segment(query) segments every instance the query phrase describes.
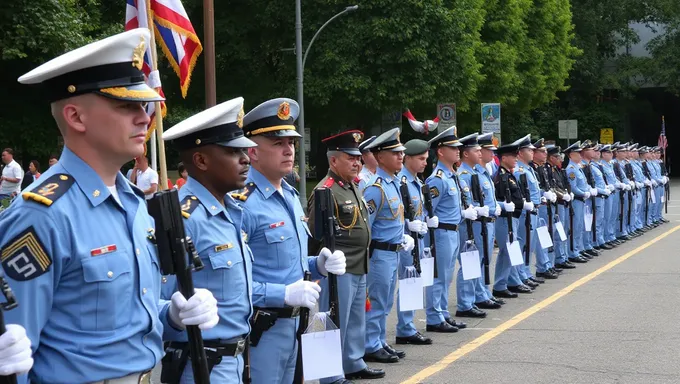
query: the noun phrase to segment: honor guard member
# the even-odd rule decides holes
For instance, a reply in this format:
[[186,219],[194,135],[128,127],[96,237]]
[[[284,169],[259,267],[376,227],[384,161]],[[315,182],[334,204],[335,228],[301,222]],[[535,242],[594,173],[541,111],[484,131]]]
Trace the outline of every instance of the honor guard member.
[[[572,196],[568,191],[567,187],[568,183],[560,169],[562,161],[561,154],[561,147],[553,145],[546,145],[547,150],[548,160],[547,165],[554,181],[553,190],[556,194],[558,199],[557,212],[566,235],[569,225],[569,218],[568,207],[572,200]],[[569,239],[562,241],[559,236],[556,226],[553,235],[553,240],[555,244],[555,267],[563,269],[574,269],[575,265],[570,262],[568,256]]]
[[[429,146],[425,140],[414,139],[404,144],[404,157],[402,170],[398,174],[401,183],[407,185],[411,201],[406,203],[411,203],[417,219],[427,224],[419,232],[416,240],[419,244],[420,258],[430,254],[430,249],[425,247],[424,236],[429,228],[435,228],[439,225],[437,216],[430,218],[423,207],[422,188],[423,184],[417,176],[426,169]],[[415,311],[401,311],[398,304],[398,319],[396,333],[396,344],[403,344],[427,345],[432,344],[432,340],[418,332],[414,322]],[[400,251],[399,274],[403,278],[415,276],[409,274],[407,267],[410,271],[414,268],[412,252]],[[410,233],[409,227],[405,227],[405,234]]]
[[27,189],[2,215],[0,240],[3,270],[20,306],[5,313],[8,323],[23,324],[33,347],[34,365],[28,376],[19,376],[19,382],[82,383],[89,382],[150,383],[150,370],[157,365],[163,355],[162,336],[180,332],[187,325],[197,325],[204,330],[212,328],[218,322],[215,298],[209,291],[200,289],[188,301],[179,293],[169,302],[160,299],[161,278],[156,248],[149,238],[153,233],[153,222],[148,213],[143,193],[127,181],[119,170],[127,161],[143,154],[148,118],[144,106],[146,102],[163,99],[145,83],[142,67],[149,31],[140,27],[93,43],[61,55],[19,78],[19,83],[35,85],[51,104],[51,109],[65,144],[60,160]]
[[656,213],[657,207],[660,203],[660,198],[658,194],[658,189],[661,185],[661,177],[653,163],[654,153],[654,149],[651,147],[646,147],[646,152],[643,158],[643,165],[648,171],[652,187],[650,190],[650,195],[654,194],[652,202],[652,196],[650,196],[649,208],[647,224],[651,229],[657,226],[656,221]]
[[[396,175],[402,168],[404,146],[399,141],[400,128],[393,128],[377,137],[366,149],[372,151],[378,163],[377,171],[372,183],[365,188],[363,192],[369,210],[371,227],[370,259],[367,280],[368,295],[372,306],[366,317],[365,360],[386,363],[396,362],[405,356],[404,352],[393,349],[386,341],[386,320],[393,305],[397,279],[397,271],[400,249],[409,252],[414,248],[414,238],[404,234],[404,209],[399,188],[399,180]],[[424,224],[418,220],[410,221],[412,227],[420,230]]]
[[644,183],[648,192],[647,195],[643,194],[643,201],[641,217],[644,229],[647,230],[652,229],[653,204],[651,195],[654,193],[654,188],[656,187],[657,183],[653,176],[653,172],[647,163],[649,148],[645,146],[639,149],[639,159],[640,167],[646,179],[645,179]]
[[372,143],[376,138],[376,136],[373,136],[359,143],[358,150],[360,151],[363,164],[362,168],[358,175],[359,179],[359,183],[358,186],[360,191],[364,190],[376,173],[378,165],[374,155],[371,151],[365,148]]
[[458,229],[463,219],[477,219],[475,208],[461,209],[461,194],[454,169],[454,164],[460,160],[460,143],[454,132],[457,127],[452,127],[439,134],[429,141],[430,148],[434,151],[437,163],[426,182],[430,188],[434,214],[439,218],[439,224],[435,232],[436,264],[438,275],[432,286],[426,288],[426,331],[446,333],[457,332],[459,328],[465,328],[465,323],[456,323],[451,315],[448,307],[449,289],[453,279],[455,264],[460,252],[460,246]]
[[253,326],[250,353],[252,383],[289,383],[293,382],[297,353],[296,333],[299,323],[299,307],[315,308],[321,288],[315,282],[303,280],[305,271],[310,271],[312,280],[323,278],[328,272],[338,275],[345,273],[345,257],[342,251],[331,252],[323,247],[318,257],[308,256],[309,230],[305,214],[300,202],[298,191],[282,179],[292,171],[294,156],[294,145],[299,135],[294,124],[299,112],[299,106],[294,100],[281,98],[265,101],[244,116],[244,135],[256,143],[258,147],[248,148],[252,166],[241,197],[244,213],[244,229],[254,257],[253,270]]
[[631,163],[635,180],[637,189],[637,195],[635,207],[635,229],[639,235],[643,233],[644,210],[645,190],[648,180],[643,173],[639,159],[639,144],[635,143],[631,147],[629,151],[630,157],[630,163]]
[[656,204],[653,216],[653,221],[656,227],[657,226],[663,223],[662,219],[662,209],[664,201],[661,200],[664,195],[665,185],[667,181],[667,177],[663,174],[662,169],[663,165],[659,160],[661,148],[657,147],[652,148],[648,162],[650,169],[653,168],[656,181],[657,181],[657,185],[655,189],[656,197]]
[[517,298],[519,293],[532,293],[531,288],[522,283],[516,286],[508,287],[509,276],[513,268],[511,262],[507,245],[510,241],[510,233],[512,233],[512,241],[517,241],[518,222],[523,210],[525,202],[518,183],[513,174],[514,168],[516,167],[518,146],[515,142],[498,147],[497,151],[500,161],[500,166],[494,178],[495,192],[502,209],[501,216],[497,219],[495,229],[496,238],[499,248],[499,252],[497,256],[494,277],[493,296],[501,298]]
[[[496,189],[494,183],[494,172],[493,167],[490,172],[486,165],[490,163],[496,166],[493,160],[494,152],[498,150],[493,143],[493,133],[490,132],[485,134],[481,134],[476,138],[481,148],[479,161],[474,168],[479,176],[480,185],[484,199],[484,206],[488,207],[490,213],[490,217],[486,224],[488,237],[487,244],[490,259],[494,248],[496,220],[499,220],[502,210],[500,205],[496,197]],[[475,289],[476,293],[483,288],[490,300],[505,305],[505,301],[500,298],[496,298],[489,289],[483,283],[483,278],[477,283],[481,283]],[[479,243],[477,248],[484,250]],[[475,301],[480,301],[478,296]]]
[[595,196],[597,215],[595,222],[596,228],[596,243],[592,244],[595,250],[608,250],[613,248],[604,243],[604,228],[605,218],[608,213],[605,209],[607,200],[611,192],[605,180],[603,171],[600,169],[599,158],[600,154],[599,152],[600,146],[595,142],[586,153],[589,159],[589,164],[597,192],[597,196]]
[[[241,383],[244,366],[243,352],[250,327],[249,321],[252,314],[252,254],[246,244],[242,224],[243,210],[227,192],[244,188],[249,167],[248,148],[257,146],[254,142],[244,137],[242,129],[243,121],[243,98],[238,97],[201,112],[179,123],[164,133],[163,139],[170,142],[180,153],[180,157],[190,176],[179,192],[186,233],[192,240],[205,268],[193,273],[194,287],[209,289],[217,300],[219,323],[214,329],[202,332],[211,381],[222,383]],[[180,383],[194,383],[192,366],[188,361],[187,333],[175,336],[167,346],[163,365],[166,375]]]
[[604,243],[612,248],[619,244],[616,240],[615,226],[618,216],[620,206],[619,199],[619,183],[614,173],[614,169],[611,163],[612,158],[611,145],[601,145],[599,149],[599,154],[598,167],[603,174],[606,186],[609,190],[610,194],[605,201],[603,237]]
[[[590,156],[589,152],[594,144],[590,140],[586,140],[581,145],[582,153],[581,168],[586,178],[586,183],[589,187],[590,197],[585,201],[584,208],[584,213],[588,208],[593,215],[593,209],[597,209],[596,198],[598,192],[593,178],[592,182],[588,175],[592,174],[590,164]],[[584,248],[585,256],[589,258],[600,255],[600,252],[594,249],[595,244],[593,244],[592,237],[592,232],[593,228],[585,228],[584,224],[585,233],[582,239]],[[595,217],[593,217],[593,225],[596,225]]]
[[[360,130],[349,130],[322,140],[327,147],[327,156],[329,163],[329,170],[325,178],[320,181],[315,188],[329,188],[332,192],[335,208],[333,212],[340,232],[335,238],[335,248],[344,252],[346,259],[346,274],[337,277],[339,328],[341,332],[344,376],[321,379],[320,383],[347,383],[349,379],[369,379],[385,377],[385,372],[381,369],[370,369],[364,361],[366,281],[368,266],[370,235],[369,213],[360,190],[354,181],[358,174],[361,166],[361,153],[357,148],[364,135]],[[321,280],[322,289],[319,303],[320,311],[329,311],[330,295],[327,280]],[[314,193],[312,192],[309,199],[308,209],[310,229],[314,235],[316,221]],[[310,252],[321,248],[321,243],[310,238]]]
[[[542,137],[532,144],[535,146],[533,159],[529,164],[533,171],[539,184],[540,192],[543,198],[538,209],[538,214],[537,227],[544,226],[550,228],[549,220],[553,220],[552,226],[554,230],[554,221],[557,214],[555,207],[552,204],[557,201],[557,196],[553,191],[546,166],[547,156],[547,150],[544,139]],[[537,255],[536,260],[536,276],[546,279],[554,279],[558,277],[558,271],[554,268],[555,260],[555,256],[554,245],[552,252],[542,247],[536,231],[536,241],[535,250]],[[552,217],[551,219],[548,214],[548,205],[551,205]],[[538,261],[543,260],[542,264]]]
[[[569,158],[565,159],[567,176],[574,198],[572,205],[574,212],[573,233],[570,234],[573,236],[574,249],[569,251],[569,259],[576,262],[581,262],[586,261],[585,259],[583,238],[585,230],[585,225],[582,219],[584,216],[584,207],[590,196],[590,187],[587,183],[581,165],[581,141],[577,142],[566,148],[563,153]],[[588,257],[592,258],[593,254]]]
[[[621,242],[624,242],[631,239],[628,233],[627,217],[629,197],[631,194],[631,186],[625,170],[626,164],[625,157],[625,145],[616,142],[612,147],[615,158],[612,162],[614,172],[620,184],[620,188],[623,192],[621,196],[619,196],[619,211],[622,205],[623,212],[617,216],[615,225],[616,239]],[[624,199],[623,204],[621,204],[620,199]]]
[[[472,224],[474,245],[479,255],[479,262],[481,267],[483,260],[483,240],[481,232],[481,217],[489,218],[491,213],[495,212],[495,205],[491,207],[485,205],[484,199],[477,201],[473,198],[472,183],[472,176],[476,176],[481,184],[480,176],[475,169],[481,159],[481,148],[477,142],[478,134],[474,133],[460,139],[461,164],[457,170],[458,178],[466,203],[474,208],[478,217]],[[501,304],[491,299],[491,294],[485,289],[483,272],[480,278],[464,280],[461,267],[458,274],[457,287],[458,309],[456,317],[485,317],[486,313],[480,309],[500,309]],[[469,236],[466,224],[459,229],[461,253],[465,250]]]
[[[514,175],[521,188],[526,188],[529,192],[529,197],[523,206],[523,210],[518,223],[519,226],[517,235],[523,255],[526,251],[525,247],[528,247],[529,255],[536,249],[541,247],[537,243],[536,229],[537,225],[538,208],[544,200],[535,174],[532,168],[528,164],[533,160],[533,151],[535,148],[531,142],[530,135],[526,136],[515,141],[518,147],[518,152],[517,165],[514,171]],[[511,270],[508,285],[514,287],[524,284],[532,288],[537,287],[539,283],[546,281],[540,277],[534,277],[531,272],[531,263],[517,266]],[[536,252],[536,265],[545,265],[547,256],[542,252]],[[526,227],[527,223],[525,215],[529,215],[530,221],[530,242],[526,245]],[[522,175],[526,175],[526,181],[527,185],[522,185]]]

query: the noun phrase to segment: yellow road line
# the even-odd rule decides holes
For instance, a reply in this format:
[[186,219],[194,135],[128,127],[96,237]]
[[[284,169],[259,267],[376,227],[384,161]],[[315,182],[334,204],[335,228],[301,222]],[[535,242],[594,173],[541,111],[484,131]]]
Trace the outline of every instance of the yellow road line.
[[475,350],[504,332],[514,326],[546,307],[603,273],[607,271],[667,236],[680,229],[680,225],[675,227],[644,244],[630,251],[578,280],[549,297],[531,307],[470,342],[446,356],[441,360],[426,368],[401,383],[402,384],[416,384],[444,369],[462,357]]

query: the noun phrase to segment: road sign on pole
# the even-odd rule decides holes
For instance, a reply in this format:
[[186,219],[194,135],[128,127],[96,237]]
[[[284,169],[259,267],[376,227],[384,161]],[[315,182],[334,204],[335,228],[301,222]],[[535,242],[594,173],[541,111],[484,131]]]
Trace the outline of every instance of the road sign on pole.
[[602,128],[600,134],[600,143],[603,144],[613,144],[614,134],[614,130],[611,128]]
[[558,131],[560,139],[567,139],[568,143],[572,139],[577,139],[578,135],[577,120],[558,120]]
[[453,126],[456,125],[456,108],[455,103],[439,103],[437,106],[437,115],[439,118],[439,123],[437,128],[437,132],[440,133]]

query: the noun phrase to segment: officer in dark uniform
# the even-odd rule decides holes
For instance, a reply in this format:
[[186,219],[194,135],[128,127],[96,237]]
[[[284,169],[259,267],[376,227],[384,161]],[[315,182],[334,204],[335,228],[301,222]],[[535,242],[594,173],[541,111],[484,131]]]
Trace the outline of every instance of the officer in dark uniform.
[[[369,214],[361,192],[355,180],[361,169],[361,153],[358,148],[364,134],[357,130],[349,130],[321,140],[327,147],[327,156],[329,163],[329,169],[326,177],[319,182],[315,188],[330,188],[336,205],[334,213],[340,233],[335,238],[336,248],[344,252],[346,259],[346,274],[337,277],[339,325],[342,340],[343,366],[345,377],[335,377],[320,379],[321,384],[349,382],[345,379],[372,379],[385,377],[385,372],[381,369],[370,369],[364,361],[366,281],[368,269],[368,250],[370,243],[370,226],[368,222]],[[329,292],[327,279],[320,283],[322,289],[320,299],[320,311],[329,311]],[[308,199],[309,227],[315,236],[315,209],[314,191]],[[310,238],[309,250],[316,254],[321,248],[321,243]]]

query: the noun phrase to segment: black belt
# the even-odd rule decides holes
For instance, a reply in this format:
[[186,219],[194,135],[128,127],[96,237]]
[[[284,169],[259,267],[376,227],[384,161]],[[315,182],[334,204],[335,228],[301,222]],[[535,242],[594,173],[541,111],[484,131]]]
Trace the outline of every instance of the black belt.
[[254,312],[259,311],[264,311],[274,313],[276,313],[278,318],[294,318],[299,316],[300,312],[300,307],[294,307],[272,308],[268,308],[254,307]]
[[403,248],[402,244],[394,244],[386,242],[381,242],[373,240],[372,240],[370,244],[370,249],[372,250],[376,249],[381,250],[395,252],[399,251]]
[[[204,348],[208,349],[212,352],[221,357],[225,356],[232,357],[236,357],[244,352],[246,345],[246,340],[244,339],[232,340],[215,339],[211,340],[204,340]],[[182,349],[187,346],[187,342],[170,342],[167,346],[171,348]]]
[[492,216],[486,217],[481,217],[481,216],[477,218],[479,219],[474,220],[477,222],[482,222],[482,220],[483,220],[488,223],[497,221],[496,220],[496,217],[490,217]]
[[458,229],[458,225],[454,224],[444,223],[439,222],[437,229],[442,229],[452,231],[457,231]]
[[579,197],[575,196],[574,199],[582,202],[585,202],[585,198],[581,197]]

